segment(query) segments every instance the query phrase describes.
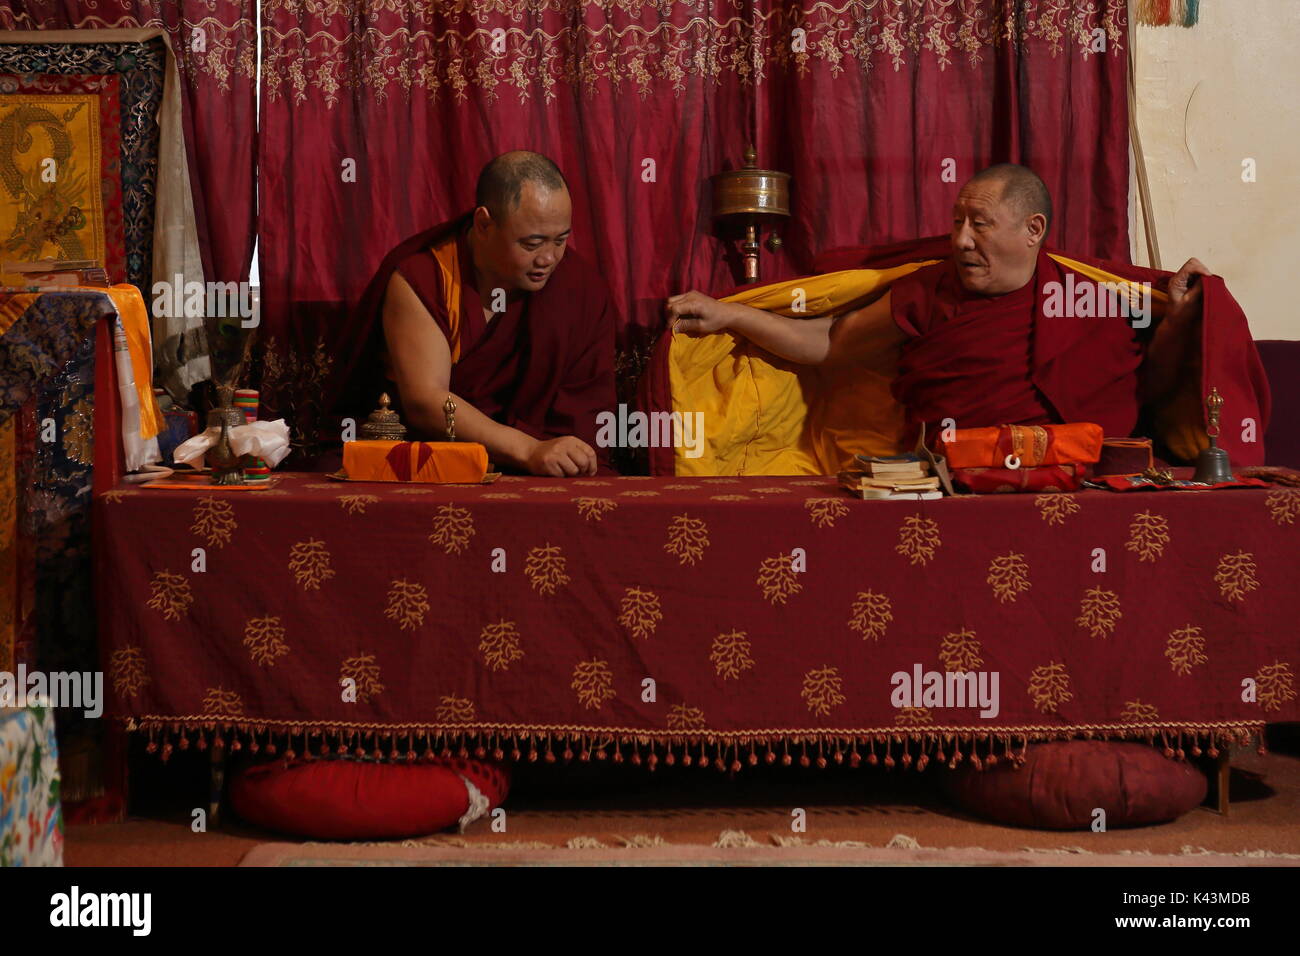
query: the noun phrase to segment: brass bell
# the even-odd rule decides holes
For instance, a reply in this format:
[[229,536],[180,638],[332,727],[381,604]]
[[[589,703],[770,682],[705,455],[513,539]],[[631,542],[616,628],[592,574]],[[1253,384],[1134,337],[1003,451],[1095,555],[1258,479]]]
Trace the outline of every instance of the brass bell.
[[360,426],[359,431],[361,440],[382,440],[401,441],[405,440],[406,428],[400,421],[398,414],[390,408],[391,400],[386,392],[380,396],[379,407],[368,416],[367,421]]
[[1234,481],[1228,453],[1217,446],[1216,439],[1220,431],[1220,411],[1224,401],[1214,386],[1206,400],[1208,415],[1207,434],[1209,438],[1209,445],[1198,454],[1192,482],[1212,484]]

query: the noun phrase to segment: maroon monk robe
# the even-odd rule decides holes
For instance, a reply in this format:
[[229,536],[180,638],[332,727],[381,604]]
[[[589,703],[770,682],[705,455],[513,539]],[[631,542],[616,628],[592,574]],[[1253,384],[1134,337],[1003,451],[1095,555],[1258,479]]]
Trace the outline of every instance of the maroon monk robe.
[[383,299],[393,272],[400,272],[451,342],[452,324],[447,314],[442,272],[430,249],[453,233],[458,236],[461,276],[460,357],[452,366],[449,390],[491,418],[542,441],[572,434],[596,450],[602,472],[609,472],[608,451],[596,445],[596,415],[603,411],[615,412],[614,359],[615,318],[604,280],[576,250],[569,248],[542,290],[521,296],[489,322],[484,322],[482,300],[476,287],[467,240],[470,213],[404,241],[385,258],[361,302],[366,342],[352,362],[351,412],[363,416],[372,408],[383,385]]

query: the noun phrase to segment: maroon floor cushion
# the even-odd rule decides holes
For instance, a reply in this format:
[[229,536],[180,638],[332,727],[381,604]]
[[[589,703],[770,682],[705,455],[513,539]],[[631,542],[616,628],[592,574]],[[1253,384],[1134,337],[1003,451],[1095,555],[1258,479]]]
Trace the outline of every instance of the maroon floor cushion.
[[1104,809],[1106,829],[1172,821],[1201,803],[1207,794],[1207,777],[1195,764],[1165,757],[1158,749],[1139,743],[1079,740],[1030,745],[1023,767],[1005,761],[979,771],[967,764],[943,773],[944,787],[952,801],[967,812],[998,822],[1018,826],[1062,830],[1090,828],[1093,824],[1095,807]]
[[429,834],[452,827],[472,809],[468,780],[487,802],[476,807],[479,816],[500,805],[509,790],[509,774],[503,765],[469,759],[440,759],[432,762],[384,763],[344,759],[323,759],[291,763],[279,762],[249,765],[231,778],[229,794],[232,808],[242,819],[265,828],[303,837],[341,840],[392,839]]

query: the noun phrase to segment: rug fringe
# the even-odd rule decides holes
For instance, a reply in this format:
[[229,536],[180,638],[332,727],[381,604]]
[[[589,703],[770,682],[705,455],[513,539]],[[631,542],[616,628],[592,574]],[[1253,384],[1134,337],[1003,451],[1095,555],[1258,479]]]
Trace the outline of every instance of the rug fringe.
[[228,749],[295,760],[345,756],[378,760],[492,759],[549,763],[606,761],[656,769],[660,763],[735,773],[758,764],[827,768],[830,764],[924,770],[932,763],[943,763],[953,770],[965,761],[978,771],[1002,764],[1023,765],[1030,743],[1082,739],[1146,742],[1171,759],[1218,757],[1225,747],[1255,745],[1260,754],[1265,753],[1262,722],[1088,725],[1069,727],[1029,727],[974,731],[964,728],[925,727],[832,731],[794,731],[655,733],[562,728],[500,730],[489,727],[386,727],[370,725],[313,724],[188,716],[180,718],[148,717],[127,719],[126,729],[147,735],[146,751],[167,760],[176,749]]

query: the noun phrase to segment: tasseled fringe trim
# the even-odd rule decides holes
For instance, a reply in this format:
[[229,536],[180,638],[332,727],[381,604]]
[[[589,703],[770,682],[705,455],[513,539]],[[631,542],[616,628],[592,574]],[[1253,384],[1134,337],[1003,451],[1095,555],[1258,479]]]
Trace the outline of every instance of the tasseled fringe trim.
[[960,730],[890,730],[854,732],[723,734],[705,732],[650,735],[617,731],[555,729],[535,730],[384,729],[371,727],[276,725],[253,721],[215,721],[145,718],[128,720],[126,730],[148,735],[147,751],[167,760],[176,749],[246,751],[287,759],[347,756],[375,759],[431,760],[450,757],[537,762],[607,761],[655,769],[660,763],[735,773],[759,763],[825,767],[832,763],[923,770],[933,762],[955,768],[965,761],[979,771],[1006,762],[1023,765],[1029,744],[1054,740],[1087,739],[1147,742],[1172,759],[1219,757],[1222,747],[1254,745],[1265,754],[1263,724],[1235,724],[1058,728],[1009,728],[977,733]]
[[1134,11],[1136,22],[1151,26],[1174,26],[1191,27],[1198,23],[1200,0],[1135,0]]

